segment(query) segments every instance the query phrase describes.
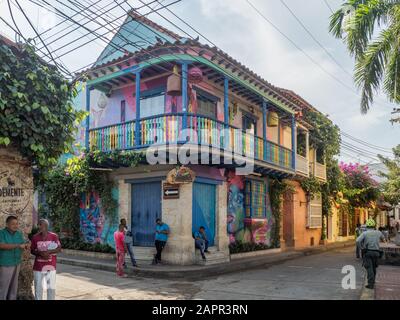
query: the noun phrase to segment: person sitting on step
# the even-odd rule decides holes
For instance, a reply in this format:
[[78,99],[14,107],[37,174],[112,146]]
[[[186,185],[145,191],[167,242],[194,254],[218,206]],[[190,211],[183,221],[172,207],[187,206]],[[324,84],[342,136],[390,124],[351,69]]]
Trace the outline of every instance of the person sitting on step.
[[208,246],[209,242],[207,238],[207,236],[205,232],[205,227],[201,226],[198,231],[197,230],[194,234],[195,244],[195,248],[200,249],[200,250],[203,260],[206,260],[205,253],[208,253]]

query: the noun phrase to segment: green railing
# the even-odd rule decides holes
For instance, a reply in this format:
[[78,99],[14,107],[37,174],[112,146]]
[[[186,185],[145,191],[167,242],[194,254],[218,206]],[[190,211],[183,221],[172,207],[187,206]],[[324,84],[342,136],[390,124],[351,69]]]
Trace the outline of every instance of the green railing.
[[256,160],[267,162],[288,169],[292,169],[292,151],[286,148],[248,133],[238,128],[232,126],[226,127],[225,123],[204,116],[189,114],[187,120],[187,130],[182,132],[183,114],[167,114],[140,119],[140,145],[135,145],[135,121],[93,129],[90,130],[90,147],[106,152],[116,150],[129,150],[143,148],[153,145],[178,144],[187,143],[211,146],[215,148],[228,150],[237,155],[254,158]]

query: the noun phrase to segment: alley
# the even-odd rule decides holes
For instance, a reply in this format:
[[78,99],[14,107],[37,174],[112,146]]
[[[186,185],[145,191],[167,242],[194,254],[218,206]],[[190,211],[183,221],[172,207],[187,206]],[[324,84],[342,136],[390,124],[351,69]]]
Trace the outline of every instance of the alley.
[[[195,282],[140,278],[119,279],[113,273],[64,265],[59,265],[59,271],[57,281],[57,299],[104,299],[108,300],[135,299],[215,299],[230,300],[253,299],[336,299],[340,300],[359,299],[363,280],[363,272],[359,261],[354,258],[353,248],[347,248],[304,257],[266,268],[230,274]],[[342,268],[347,265],[353,265],[356,269],[356,290],[343,290],[341,284],[343,276]]]

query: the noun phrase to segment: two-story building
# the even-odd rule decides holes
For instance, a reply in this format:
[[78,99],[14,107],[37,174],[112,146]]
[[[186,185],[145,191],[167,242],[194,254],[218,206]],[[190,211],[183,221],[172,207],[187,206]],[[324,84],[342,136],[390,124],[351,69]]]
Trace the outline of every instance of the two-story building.
[[[87,77],[85,91],[78,103],[91,113],[86,122],[85,144],[88,149],[106,152],[126,150],[144,152],[148,161],[135,168],[114,168],[110,174],[116,183],[115,193],[119,203],[119,218],[125,217],[132,228],[136,250],[144,254],[153,251],[155,220],[160,217],[170,226],[171,232],[164,256],[166,261],[176,264],[191,264],[197,262],[192,232],[205,225],[213,256],[222,261],[229,261],[229,244],[236,241],[261,243],[271,246],[271,233],[274,223],[269,196],[269,179],[274,178],[293,180],[296,176],[314,174],[322,179],[326,179],[325,167],[317,162],[317,154],[308,148],[308,130],[311,126],[300,119],[302,109],[310,106],[292,92],[275,87],[221,50],[181,37],[144,17],[131,12],[120,29],[92,67],[81,74]],[[299,190],[295,201],[285,203],[284,239],[287,245],[296,240],[294,234],[308,232],[318,243],[321,225],[320,203],[307,205],[307,213],[301,204],[306,201],[297,182],[293,182]],[[190,169],[196,178],[179,185],[170,184],[171,170],[182,165]],[[85,220],[102,201],[94,195],[88,195],[82,202],[81,219]],[[305,150],[298,154],[297,141],[299,135],[303,135],[307,141]],[[87,234],[89,241],[95,241],[98,227],[94,226]],[[301,210],[302,230],[296,220]],[[306,235],[301,241],[305,244],[310,242]],[[297,227],[288,231],[290,224]],[[108,229],[116,228],[115,222]]]

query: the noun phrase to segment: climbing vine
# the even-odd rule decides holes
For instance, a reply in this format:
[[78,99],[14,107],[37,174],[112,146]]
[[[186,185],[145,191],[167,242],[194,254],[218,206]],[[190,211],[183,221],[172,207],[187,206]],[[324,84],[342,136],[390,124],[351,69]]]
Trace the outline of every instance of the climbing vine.
[[92,192],[97,192],[102,202],[102,207],[106,215],[112,219],[117,212],[118,203],[114,197],[112,191],[115,186],[114,182],[111,178],[107,168],[112,164],[116,168],[120,166],[127,167],[136,167],[144,158],[143,153],[129,152],[123,152],[103,153],[99,151],[93,151],[87,154],[83,153],[79,156],[68,159],[66,164],[59,165],[47,171],[38,181],[39,192],[45,194],[46,198],[46,205],[41,208],[41,214],[49,217],[53,224],[54,229],[58,232],[67,232],[73,238],[77,240],[80,238],[79,215],[79,207],[82,194],[86,194]]
[[274,223],[271,233],[271,241],[272,247],[276,248],[280,248],[280,228],[281,224],[282,208],[283,194],[286,192],[291,190],[291,188],[286,182],[276,179],[272,179],[274,180],[270,180],[270,196],[271,206]]
[[0,41],[0,146],[11,146],[20,151],[22,155],[40,168],[52,166],[56,164],[60,155],[70,150],[74,140],[74,136],[77,126],[85,117],[85,113],[74,109],[72,101],[76,94],[76,90],[73,84],[69,83],[55,67],[47,64],[36,55],[33,47],[27,44],[16,47],[5,45]]

